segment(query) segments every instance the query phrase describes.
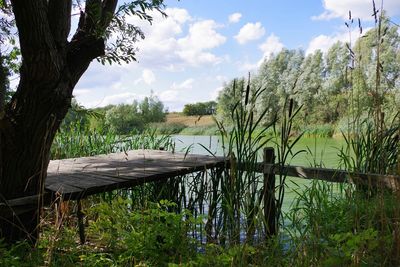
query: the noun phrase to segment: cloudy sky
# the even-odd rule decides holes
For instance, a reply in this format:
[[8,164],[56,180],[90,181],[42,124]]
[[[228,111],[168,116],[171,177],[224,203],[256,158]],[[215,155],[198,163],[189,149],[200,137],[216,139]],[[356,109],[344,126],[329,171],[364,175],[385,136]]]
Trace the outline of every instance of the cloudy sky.
[[[244,76],[250,71],[254,71],[262,60],[285,47],[291,49],[302,48],[307,54],[319,49],[324,51],[337,40],[349,41],[349,33],[344,24],[351,9],[353,18],[361,18],[364,28],[372,27],[372,0],[245,0],[167,0],[167,19],[156,13],[153,14],[154,22],[150,25],[132,17],[132,21],[141,26],[147,38],[138,43],[137,62],[126,65],[103,66],[96,62],[92,64],[75,88],[74,94],[79,103],[89,108],[104,106],[109,104],[130,103],[135,99],[139,100],[153,93],[163,101],[170,111],[181,111],[185,104],[194,102],[214,100],[223,84],[233,78]],[[385,8],[395,23],[400,24],[400,0],[384,0]],[[357,37],[358,33],[353,33],[353,38]],[[376,0],[378,7],[381,1]]]

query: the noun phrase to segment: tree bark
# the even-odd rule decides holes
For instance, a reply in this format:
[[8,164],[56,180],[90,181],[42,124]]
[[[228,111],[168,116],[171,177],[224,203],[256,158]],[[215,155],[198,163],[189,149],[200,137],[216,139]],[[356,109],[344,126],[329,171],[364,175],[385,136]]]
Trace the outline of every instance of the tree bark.
[[[50,153],[51,144],[57,131],[71,104],[72,92],[79,79],[86,70],[93,59],[105,53],[104,39],[94,34],[93,18],[87,15],[91,12],[89,4],[81,15],[78,29],[69,43],[67,39],[70,29],[71,0],[62,1],[58,0],[51,0],[23,1],[13,0],[12,4],[18,30],[22,57],[22,65],[20,71],[20,82],[16,92],[12,99],[5,109],[5,114],[0,119],[0,203],[6,200],[31,195],[42,195],[44,191],[44,185]],[[38,236],[39,214],[41,201],[38,201],[38,208],[22,215],[4,219],[0,213],[0,236],[11,242],[16,240],[27,239],[35,242]],[[110,9],[109,4],[104,6]],[[115,0],[107,2],[118,2]]]

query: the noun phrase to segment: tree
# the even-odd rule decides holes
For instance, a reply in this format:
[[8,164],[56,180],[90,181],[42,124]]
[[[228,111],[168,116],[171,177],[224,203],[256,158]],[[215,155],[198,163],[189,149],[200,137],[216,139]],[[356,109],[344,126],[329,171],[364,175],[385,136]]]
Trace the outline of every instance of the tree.
[[139,132],[143,130],[144,126],[144,119],[139,112],[138,105],[139,105],[136,100],[132,105],[125,104],[121,104],[112,108],[106,112],[105,118],[105,122],[109,129],[114,132],[118,134],[127,134],[135,130]]
[[[156,9],[162,12],[163,0],[139,0],[117,6],[119,0],[86,0],[84,8],[80,6],[79,22],[76,30],[70,40],[72,0],[47,0],[25,1],[11,0],[9,4],[3,0],[1,4],[5,6],[11,5],[17,28],[22,60],[20,71],[20,81],[16,91],[0,117],[0,197],[2,201],[14,198],[31,195],[42,195],[49,161],[50,148],[56,133],[70,106],[74,87],[89,66],[92,60],[100,57],[103,62],[129,62],[136,59],[134,42],[143,35],[139,28],[128,23],[127,16],[138,16],[144,20],[151,21],[148,11]],[[21,215],[17,218],[0,219],[0,236],[9,241],[27,238],[34,241],[38,238],[39,209]]]
[[11,16],[12,12],[9,6],[6,6],[4,2],[0,1],[0,12],[8,16],[0,17],[0,112],[4,112],[5,103],[10,97],[10,91],[9,82],[8,78],[12,75],[18,72],[18,64],[17,58],[19,54],[19,49],[15,45],[15,36],[11,30],[15,26],[15,22]]
[[229,123],[232,117],[231,114],[234,109],[235,105],[237,105],[238,101],[241,101],[245,87],[245,78],[236,79],[224,85],[224,89],[219,92],[217,100],[218,104],[217,109],[217,113],[220,120],[227,120]]
[[183,114],[187,116],[198,115],[198,116],[205,115],[211,115],[215,114],[216,106],[217,108],[217,103],[214,101],[209,101],[207,102],[200,102],[191,104],[187,104],[185,105],[183,110]]
[[257,109],[262,110],[268,105],[270,109],[269,116],[266,116],[266,121],[263,123],[269,123],[276,115],[279,110],[281,110],[288,96],[294,93],[294,86],[301,71],[300,67],[304,60],[304,52],[301,50],[293,50],[283,49],[278,53],[262,63],[257,76],[254,80],[255,84],[254,88],[265,88],[265,90],[257,102]]
[[165,121],[166,117],[164,105],[156,96],[152,95],[149,97],[145,97],[143,101],[139,103],[139,108],[142,116],[145,122],[145,123],[156,122],[161,122]]

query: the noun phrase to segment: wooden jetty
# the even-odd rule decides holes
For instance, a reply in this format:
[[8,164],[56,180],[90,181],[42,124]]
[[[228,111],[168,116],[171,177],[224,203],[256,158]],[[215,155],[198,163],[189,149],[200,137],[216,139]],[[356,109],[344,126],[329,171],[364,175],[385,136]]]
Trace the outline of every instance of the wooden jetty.
[[45,184],[45,191],[52,196],[61,196],[61,200],[77,200],[77,213],[80,239],[83,244],[85,241],[84,226],[80,200],[90,195],[104,192],[108,192],[117,189],[125,189],[140,185],[148,182],[161,181],[165,181],[170,178],[199,171],[205,171],[212,168],[224,167],[226,163],[226,159],[221,157],[216,157],[204,155],[197,155],[156,150],[134,150],[121,153],[115,153],[90,157],[77,158],[51,161],[48,168],[47,178]]
[[[165,181],[174,177],[191,173],[216,168],[229,168],[229,158],[197,155],[156,150],[135,150],[121,153],[117,153],[72,159],[54,160],[50,162],[45,186],[45,194],[44,199],[50,200],[57,196],[61,196],[60,200],[77,200],[77,213],[80,236],[82,244],[85,239],[84,233],[83,214],[81,210],[80,200],[90,195],[121,189],[131,188],[148,182]],[[279,174],[308,179],[326,180],[330,182],[364,184],[370,186],[388,188],[392,190],[400,190],[400,176],[375,174],[356,173],[343,170],[320,168],[310,168],[298,166],[283,166],[275,163],[274,148],[264,148],[264,160],[256,165],[255,172],[264,173],[264,212],[269,231],[266,235],[273,235],[276,229],[275,210],[275,175]],[[11,216],[17,216],[29,210],[37,208],[41,197],[34,195],[0,202],[0,214],[6,214],[11,212]],[[246,163],[238,163],[239,168],[245,167]]]
[[78,200],[94,194],[132,187],[149,182],[166,180],[177,176],[218,167],[223,167],[226,162],[225,158],[202,155],[197,155],[181,153],[175,153],[157,150],[135,150],[126,152],[71,159],[58,160],[54,160],[50,162],[45,186],[45,190],[52,194],[58,194],[62,196],[64,200]]

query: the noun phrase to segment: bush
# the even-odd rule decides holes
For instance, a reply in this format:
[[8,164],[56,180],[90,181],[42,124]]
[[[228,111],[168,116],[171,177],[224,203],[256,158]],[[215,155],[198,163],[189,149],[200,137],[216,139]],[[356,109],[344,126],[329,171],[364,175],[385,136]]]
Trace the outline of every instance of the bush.
[[141,132],[144,128],[144,121],[138,112],[138,108],[137,103],[135,103],[131,105],[123,104],[119,105],[112,108],[106,112],[105,119],[106,125],[110,126],[110,130],[116,133],[121,134],[127,134],[134,130]]
[[[159,266],[168,263],[179,263],[187,260],[195,255],[198,241],[188,236],[189,231],[194,230],[189,228],[196,223],[200,223],[200,220],[195,220],[190,213],[185,211],[179,214],[168,211],[174,209],[176,205],[168,201],[160,201],[160,203],[149,203],[147,208],[142,210],[130,210],[133,204],[131,201],[119,198],[109,204],[104,202],[91,209],[91,217],[97,218],[96,221],[90,224],[90,232],[98,244],[102,244],[112,250],[115,258],[118,258],[118,264],[124,266],[140,261],[144,261],[152,266]],[[84,260],[94,260],[86,258]]]
[[214,101],[210,101],[208,102],[200,102],[192,104],[187,104],[185,105],[183,110],[183,114],[187,116],[197,115],[201,116],[202,115],[211,115],[215,114],[217,103]]

